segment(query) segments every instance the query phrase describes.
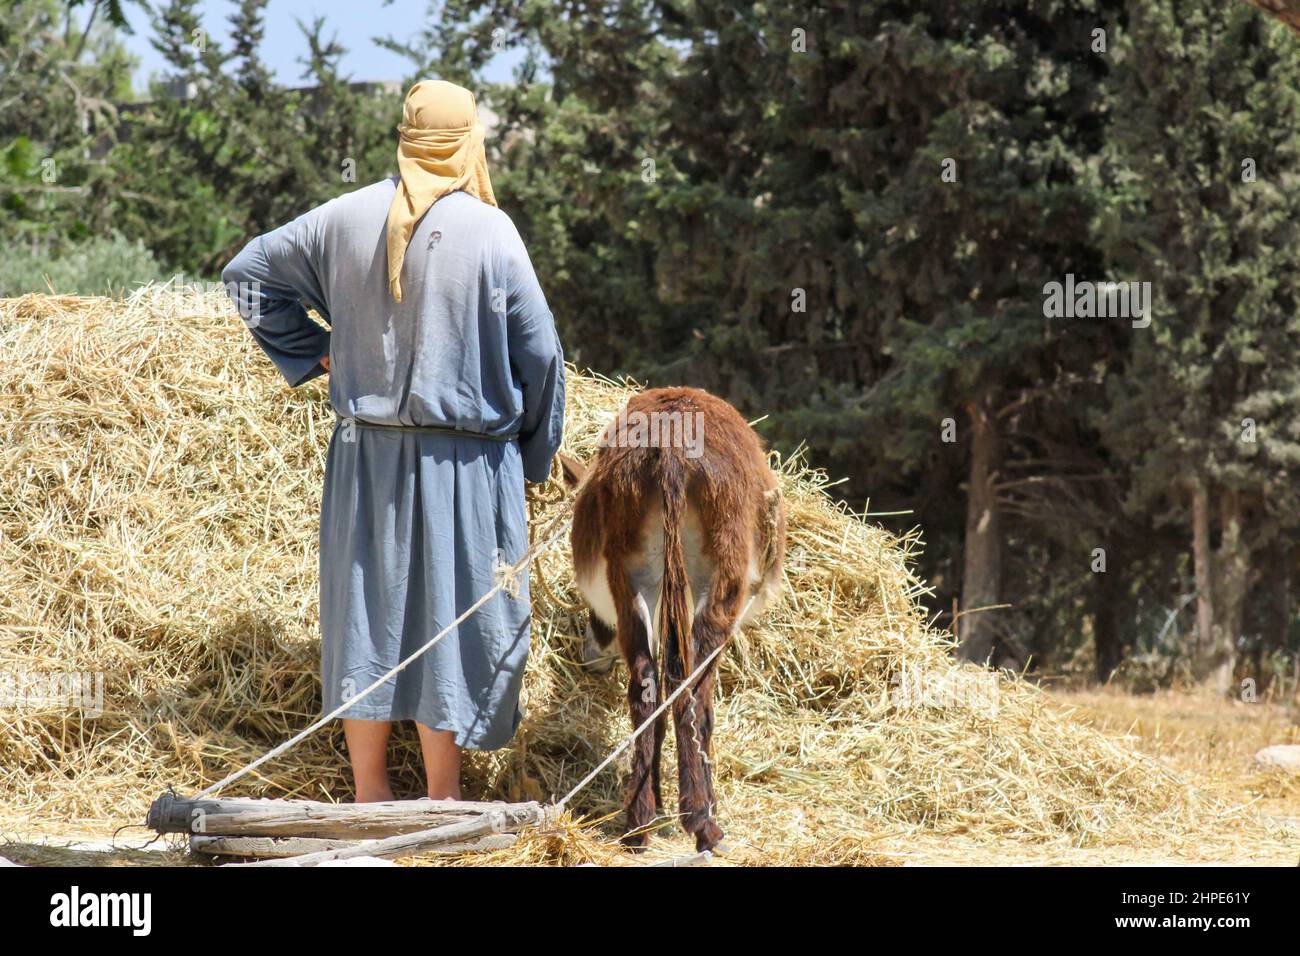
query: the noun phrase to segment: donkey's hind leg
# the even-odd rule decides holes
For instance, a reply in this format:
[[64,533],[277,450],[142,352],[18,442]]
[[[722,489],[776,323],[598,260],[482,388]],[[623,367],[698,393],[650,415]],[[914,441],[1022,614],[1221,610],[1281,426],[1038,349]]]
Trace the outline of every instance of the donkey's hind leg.
[[[619,615],[618,638],[629,672],[627,697],[633,729],[641,726],[657,708],[661,699],[652,647],[651,622],[644,597],[639,594],[626,600],[616,599]],[[623,844],[631,848],[644,848],[648,838],[647,829],[656,817],[655,742],[650,733],[643,733],[633,742],[631,768],[626,791],[626,823]]]
[[[718,663],[716,658],[704,670],[693,686],[684,691],[674,702],[673,710],[679,757],[679,807],[684,829],[696,837],[697,850],[713,849],[724,837],[714,818],[715,800],[712,769],[713,689]],[[740,611],[744,575],[720,566],[694,617],[691,633],[693,663],[696,667],[728,639]],[[682,663],[671,654],[666,660],[670,675],[666,694],[688,675],[681,673]]]

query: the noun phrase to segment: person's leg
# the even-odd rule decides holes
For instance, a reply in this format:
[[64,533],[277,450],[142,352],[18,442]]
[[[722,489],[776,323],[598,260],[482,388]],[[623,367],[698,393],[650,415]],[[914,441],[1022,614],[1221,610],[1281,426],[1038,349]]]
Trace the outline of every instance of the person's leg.
[[343,725],[346,743],[353,772],[356,792],[356,803],[389,801],[394,800],[388,777],[386,756],[391,727],[390,721],[343,719]]
[[435,730],[417,722],[428,786],[428,796],[432,799],[460,799],[460,751],[457,746],[452,731]]

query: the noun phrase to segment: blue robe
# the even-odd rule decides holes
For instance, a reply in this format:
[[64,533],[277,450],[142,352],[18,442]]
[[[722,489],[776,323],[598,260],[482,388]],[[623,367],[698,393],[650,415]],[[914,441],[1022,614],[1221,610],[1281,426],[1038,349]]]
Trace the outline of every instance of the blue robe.
[[[328,452],[321,518],[320,563],[323,708],[329,713],[440,631],[493,586],[496,564],[518,562],[528,547],[523,482],[544,482],[563,433],[564,360],[551,315],[520,236],[507,214],[460,191],[437,201],[416,226],[401,274],[402,302],[393,301],[386,278],[385,221],[397,180],[388,179],[340,197],[247,244],[222,275],[255,339],[292,387],[322,374],[321,356],[330,355],[329,399],[338,419]],[[507,744],[520,720],[519,697],[529,646],[530,602],[526,576],[515,597],[501,592],[420,659],[346,713],[346,718],[418,721],[435,730],[451,730],[460,746],[487,750]],[[425,426],[443,431],[384,429],[366,425]],[[310,319],[307,306],[329,323],[329,331]]]

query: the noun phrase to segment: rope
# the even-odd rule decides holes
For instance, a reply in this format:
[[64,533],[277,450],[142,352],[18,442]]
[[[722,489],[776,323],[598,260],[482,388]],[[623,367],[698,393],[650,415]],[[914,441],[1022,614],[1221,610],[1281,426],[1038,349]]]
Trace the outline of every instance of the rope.
[[670,706],[675,699],[689,687],[723,651],[758,595],[752,595],[733,624],[726,637],[660,705],[644,722],[618,744],[615,749],[561,799],[554,805],[560,809],[564,808],[570,799],[583,789],[606,767],[614,760]]
[[[210,797],[231,783],[292,748],[325,724],[341,715],[406,668],[481,608],[498,593],[514,587],[516,578],[536,556],[559,541],[572,523],[572,516],[564,517],[564,512],[572,509],[577,497],[569,499],[552,525],[553,530],[540,545],[533,545],[515,565],[501,566],[496,571],[497,583],[478,600],[435,636],[349,700],[265,754],[202,791],[195,799]],[[724,650],[758,595],[752,595],[736,618],[725,639],[665,699],[645,721],[622,740],[601,762],[553,806],[562,810],[571,799],[588,785],[649,727],[684,692],[691,686]]]
[[[529,549],[517,564],[499,567],[497,574],[498,582],[477,601],[434,637],[356,695],[297,734],[250,763],[202,791],[195,799],[206,798],[270,760],[290,749],[328,722],[338,717],[399,673],[434,646],[484,605],[499,592],[513,585],[516,576],[526,569],[535,556],[555,544],[567,531],[572,521],[571,517],[561,521],[562,513],[551,527],[559,526],[541,545]],[[564,508],[571,508],[573,499]]]

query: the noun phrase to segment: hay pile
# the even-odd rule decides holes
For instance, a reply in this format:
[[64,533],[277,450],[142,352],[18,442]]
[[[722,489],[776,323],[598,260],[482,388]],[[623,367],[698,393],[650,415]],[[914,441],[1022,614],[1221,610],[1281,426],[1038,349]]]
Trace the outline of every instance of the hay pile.
[[[0,569],[0,666],[5,672],[103,672],[104,714],[94,719],[62,708],[0,710],[0,806],[8,825],[111,825],[141,821],[150,801],[169,785],[191,794],[294,733],[318,714],[317,521],[324,453],[333,420],[321,381],[294,392],[285,387],[221,296],[152,288],[122,302],[31,295],[0,304]],[[797,459],[781,465],[791,516],[786,600],[724,655],[715,741],[721,821],[740,860],[784,863],[870,861],[877,839],[909,833],[1061,841],[1074,845],[1181,841],[1209,809],[1193,790],[1164,767],[1069,719],[1025,683],[954,666],[943,638],[927,628],[907,561],[915,545],[846,513],[825,494],[826,478]],[[466,796],[543,799],[563,793],[627,733],[621,666],[604,678],[576,664],[581,629],[566,548],[545,556],[534,586],[534,643],[526,689],[527,718],[512,748],[469,759]],[[226,795],[349,799],[341,734],[336,725],[233,786]],[[499,862],[612,860],[616,820],[531,840],[492,857]],[[625,385],[572,375],[567,448],[584,456],[628,392]],[[590,822],[620,809],[622,768],[604,772],[571,808]],[[394,756],[398,793],[415,796],[422,786],[412,732]],[[554,481],[539,494],[535,519],[542,524],[561,498]]]

